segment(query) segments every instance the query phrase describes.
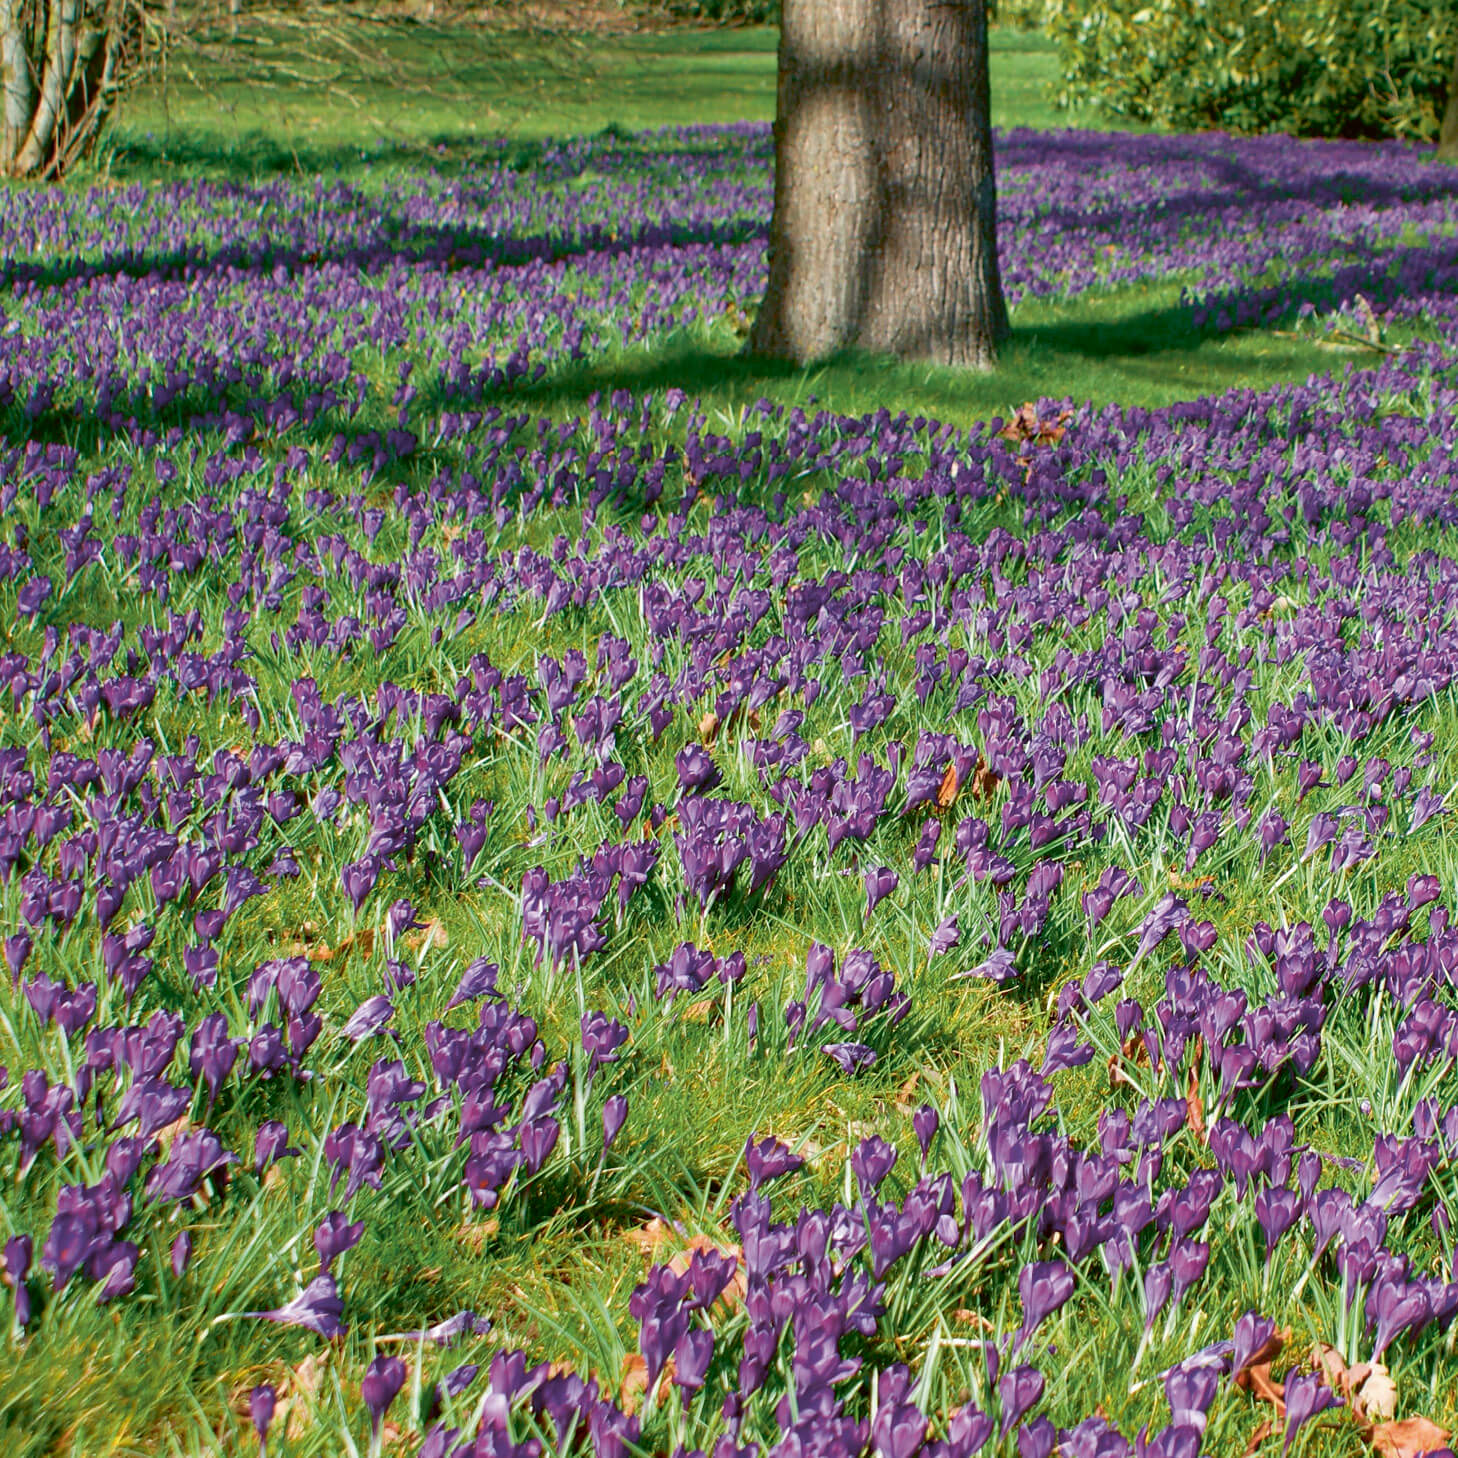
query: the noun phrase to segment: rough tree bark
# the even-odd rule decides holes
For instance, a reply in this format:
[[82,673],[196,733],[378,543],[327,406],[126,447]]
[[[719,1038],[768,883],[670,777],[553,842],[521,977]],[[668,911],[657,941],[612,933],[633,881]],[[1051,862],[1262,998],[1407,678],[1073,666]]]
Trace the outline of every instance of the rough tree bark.
[[783,0],[775,136],[776,171],[767,291],[746,345],[747,352],[806,364],[848,347],[983,369],[995,363],[997,344],[1010,333],[996,252],[995,191],[990,123],[986,0]]
[[139,0],[0,0],[0,88],[3,92],[3,112],[0,116],[0,176],[50,178],[57,177],[82,156],[92,143],[122,81],[139,58],[142,22]]
[[1445,113],[1441,126],[1438,149],[1436,155],[1438,160],[1458,162],[1458,56],[1455,56],[1454,65]]

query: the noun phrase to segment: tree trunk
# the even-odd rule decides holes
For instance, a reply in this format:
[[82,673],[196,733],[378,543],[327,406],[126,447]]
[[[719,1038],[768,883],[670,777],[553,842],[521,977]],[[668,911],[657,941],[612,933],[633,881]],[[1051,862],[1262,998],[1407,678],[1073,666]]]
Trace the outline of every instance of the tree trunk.
[[749,353],[807,363],[851,347],[960,366],[990,367],[1009,328],[996,251],[995,192],[990,123],[986,0],[783,0],[775,136],[776,171],[767,290],[746,346]]
[[58,177],[88,150],[120,86],[129,78],[141,55],[141,14],[136,0],[0,0],[0,81],[3,85],[3,116],[0,120],[0,176],[45,178]]
[[1458,161],[1458,56],[1455,56],[1454,65],[1445,113],[1442,123],[1436,156],[1438,160],[1449,161]]

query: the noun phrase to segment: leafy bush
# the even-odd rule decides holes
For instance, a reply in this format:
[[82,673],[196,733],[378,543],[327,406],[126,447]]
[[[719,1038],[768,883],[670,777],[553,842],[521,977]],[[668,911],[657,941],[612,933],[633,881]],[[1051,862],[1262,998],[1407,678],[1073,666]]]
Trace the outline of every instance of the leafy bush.
[[989,0],[989,20],[991,24],[1024,31],[1042,30],[1045,26],[1048,10],[1047,0]]
[[652,0],[644,9],[662,12],[676,19],[698,20],[727,25],[778,24],[780,19],[780,0]]
[[1458,37],[1458,2],[1447,0],[1274,0],[1256,5],[1247,0],[1048,0],[1048,28],[1062,48],[1063,103],[1094,101],[1118,115],[1180,129],[1216,127],[1238,132],[1276,131],[1346,137],[1393,136],[1427,140],[1437,135]]

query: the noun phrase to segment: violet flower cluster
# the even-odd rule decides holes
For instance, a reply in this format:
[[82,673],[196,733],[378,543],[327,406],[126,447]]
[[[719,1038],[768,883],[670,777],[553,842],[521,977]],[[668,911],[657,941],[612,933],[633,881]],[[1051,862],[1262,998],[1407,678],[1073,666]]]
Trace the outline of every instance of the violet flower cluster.
[[[2,1269],[17,1341],[95,1302],[155,1306],[163,1286],[229,1289],[220,1230],[312,1161],[320,1172],[291,1254],[214,1316],[339,1342],[373,1332],[379,1299],[352,1275],[395,1198],[508,1219],[544,1188],[637,1197],[655,1081],[638,1045],[711,1002],[727,1046],[830,1097],[903,1086],[951,1005],[1034,1030],[999,1062],[951,1054],[944,1092],[845,1148],[842,1199],[811,1200],[798,1144],[755,1130],[720,1248],[653,1262],[628,1305],[647,1379],[639,1409],[614,1379],[498,1351],[444,1375],[418,1424],[430,1457],[545,1452],[525,1426],[614,1458],[673,1430],[687,1454],[884,1455],[1193,1453],[1288,1299],[1258,1273],[1236,1301],[1234,1270],[1289,1270],[1354,1359],[1428,1362],[1458,1313],[1451,1212],[1458,1198],[1457,1007],[1441,851],[1453,784],[1440,713],[1458,672],[1453,356],[1445,341],[1415,345],[1367,374],[1147,411],[1072,407],[1061,437],[759,405],[719,431],[683,394],[614,394],[565,423],[513,405],[512,384],[609,338],[643,339],[761,286],[767,134],[743,128],[652,139],[648,159],[603,139],[548,149],[538,178],[564,183],[591,164],[611,179],[558,197],[488,157],[458,185],[424,177],[392,205],[320,183],[304,210],[292,185],[3,198],[0,496],[0,916],[12,1051],[0,1081],[0,1161],[26,1195],[7,1215]],[[1264,314],[1284,258],[1382,249],[1443,327],[1454,278],[1407,239],[1449,226],[1455,186],[1402,150],[1205,139],[1063,139],[1002,139],[1011,281],[1025,295],[1182,270]],[[1194,1310],[1220,1314],[1158,1379],[1168,1415],[1136,1434],[1066,1400],[1049,1334],[1069,1311],[1133,1312],[1135,1360],[1179,1345]],[[899,1344],[968,1301],[986,1304],[957,1393]],[[405,1362],[376,1355],[360,1393],[374,1433],[403,1399]],[[1327,1390],[1298,1373],[1287,1388],[1291,1433],[1326,1406]],[[1343,1146],[1308,1111],[1327,1087],[1351,1094]],[[422,1332],[485,1340],[475,1317],[420,1313]],[[265,1440],[276,1399],[260,1385],[249,1410]],[[1212,249],[1209,207],[1244,198]],[[803,1204],[777,1213],[767,1187],[782,1178]],[[670,187],[634,171],[676,158]]]

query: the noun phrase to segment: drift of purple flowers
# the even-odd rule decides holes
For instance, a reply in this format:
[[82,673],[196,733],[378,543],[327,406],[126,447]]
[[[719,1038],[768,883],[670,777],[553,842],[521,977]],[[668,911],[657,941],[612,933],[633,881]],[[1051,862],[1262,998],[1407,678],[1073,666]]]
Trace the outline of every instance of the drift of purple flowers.
[[[1003,137],[1004,260],[1014,299],[1165,275],[1187,283],[1192,318],[1215,330],[1368,304],[1432,333],[1368,372],[1150,411],[1072,407],[1060,436],[760,406],[719,430],[683,394],[611,396],[565,422],[514,402],[511,389],[555,365],[711,318],[762,287],[768,134],[743,128],[550,147],[529,175],[487,160],[456,183],[424,175],[389,202],[328,184],[4,194],[0,592],[9,629],[0,668],[0,882],[4,965],[0,1146],[12,1371],[111,1310],[234,1350],[239,1369],[321,1348],[348,1354],[364,1432],[430,1458],[587,1451],[938,1458],[1227,1452],[1265,1416],[1241,1384],[1278,1324],[1295,1327],[1278,1439],[1315,1448],[1338,1400],[1303,1355],[1315,1341],[1394,1373],[1401,1401],[1424,1405],[1453,1361],[1458,1144],[1451,707],[1458,672],[1452,237],[1458,184],[1401,149],[1204,138]],[[575,1352],[497,1309],[412,1307],[364,1257],[397,1221],[600,1238],[628,1209],[716,1234],[651,1260]],[[719,1079],[685,1148],[719,1155],[675,1185],[659,1115],[671,1043]],[[283,1450],[279,1392],[248,1378],[228,1420]],[[781,1083],[780,1127],[715,1131]],[[435,1369],[458,1341],[478,1360]],[[636,1390],[609,1358],[642,1362]]]

